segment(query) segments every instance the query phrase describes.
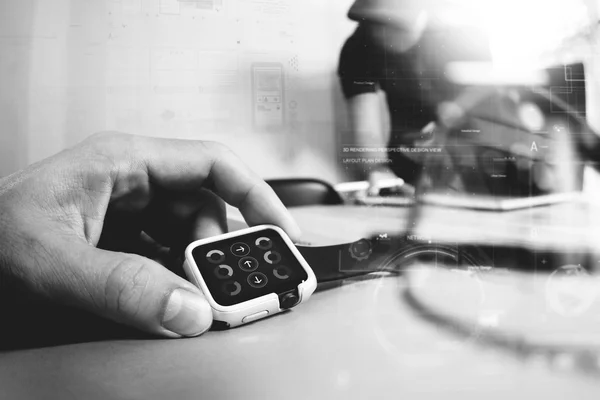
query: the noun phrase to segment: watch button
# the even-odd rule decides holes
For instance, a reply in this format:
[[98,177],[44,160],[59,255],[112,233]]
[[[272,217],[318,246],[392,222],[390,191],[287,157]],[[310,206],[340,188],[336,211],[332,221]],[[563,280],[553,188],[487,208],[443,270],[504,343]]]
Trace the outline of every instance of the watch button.
[[270,239],[266,237],[261,237],[257,239],[256,238],[255,244],[259,249],[264,250],[270,250],[272,246],[273,243],[272,243],[271,239]]
[[222,263],[225,259],[225,255],[222,251],[218,250],[211,250],[213,251],[209,251],[206,255],[207,260],[211,263],[214,264],[218,264]]
[[284,265],[277,266],[279,267],[274,268],[273,273],[275,277],[281,280],[289,279],[291,272],[291,271],[288,267]]
[[254,272],[249,275],[247,279],[248,284],[254,288],[258,288],[257,289],[265,287],[268,281],[267,276],[259,272]]
[[223,264],[218,266],[215,270],[215,274],[218,279],[225,279],[229,278],[233,276],[233,270],[230,266]]
[[250,248],[247,244],[240,242],[233,244],[230,248],[231,253],[235,255],[235,256],[242,257],[248,255],[250,252]]
[[293,307],[299,303],[300,299],[296,293],[289,292],[280,297],[280,308],[283,309],[289,309]]
[[230,296],[235,296],[239,294],[241,292],[242,288],[241,284],[236,281],[226,282],[222,287],[222,289],[224,293]]
[[270,312],[265,310],[245,317],[243,318],[242,323],[249,323],[265,317],[269,314],[269,313]]
[[265,261],[270,264],[278,264],[281,260],[281,256],[278,252],[274,251],[269,251],[265,253],[264,258]]
[[258,267],[259,265],[257,260],[251,257],[245,257],[241,259],[240,259],[238,263],[239,267],[244,271],[246,272],[250,272],[255,271]]

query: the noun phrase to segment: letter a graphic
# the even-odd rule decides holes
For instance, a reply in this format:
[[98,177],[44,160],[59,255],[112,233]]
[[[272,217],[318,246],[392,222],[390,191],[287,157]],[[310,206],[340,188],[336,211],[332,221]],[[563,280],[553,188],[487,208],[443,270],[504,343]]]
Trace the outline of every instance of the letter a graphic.
[[538,152],[538,148],[536,142],[533,142],[531,147],[531,151],[535,151]]

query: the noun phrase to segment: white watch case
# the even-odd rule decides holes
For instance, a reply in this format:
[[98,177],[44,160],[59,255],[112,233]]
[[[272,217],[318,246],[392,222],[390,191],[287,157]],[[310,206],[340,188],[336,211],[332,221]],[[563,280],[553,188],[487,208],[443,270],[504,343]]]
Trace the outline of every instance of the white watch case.
[[287,235],[281,228],[271,225],[262,225],[236,231],[210,238],[199,240],[188,245],[185,252],[185,261],[183,267],[187,277],[191,282],[201,289],[211,306],[214,320],[225,323],[230,327],[234,327],[273,315],[283,311],[287,308],[281,308],[278,294],[274,292],[260,297],[229,306],[224,306],[216,302],[198,268],[193,256],[193,251],[196,247],[246,235],[264,230],[273,230],[278,233],[309,277],[298,286],[299,301],[295,306],[308,300],[316,288],[317,284],[315,274]]

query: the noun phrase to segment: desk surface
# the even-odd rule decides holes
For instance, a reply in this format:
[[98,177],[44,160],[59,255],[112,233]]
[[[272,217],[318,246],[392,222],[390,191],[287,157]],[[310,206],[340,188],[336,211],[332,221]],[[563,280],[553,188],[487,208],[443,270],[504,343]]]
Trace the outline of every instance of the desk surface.
[[[596,378],[554,368],[536,359],[522,358],[501,349],[489,347],[472,337],[458,335],[422,317],[406,299],[407,279],[389,276],[349,281],[342,286],[317,292],[310,301],[287,313],[229,331],[212,331],[199,338],[176,340],[110,340],[0,353],[0,398],[13,399],[26,398],[145,399],[177,399],[388,398],[448,398],[460,394],[461,398],[491,399],[522,398],[596,398],[600,387]],[[405,220],[405,210],[358,209],[311,208],[294,211],[304,231],[315,233],[309,240],[336,241],[340,238],[352,240],[379,224]]]

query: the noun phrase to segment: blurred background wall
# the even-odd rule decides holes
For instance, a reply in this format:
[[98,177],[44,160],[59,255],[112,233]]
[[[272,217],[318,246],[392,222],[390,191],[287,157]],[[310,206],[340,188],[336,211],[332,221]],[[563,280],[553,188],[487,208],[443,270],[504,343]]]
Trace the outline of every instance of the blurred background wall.
[[[222,141],[227,144],[264,177],[312,176],[338,183],[345,175],[338,163],[338,150],[347,133],[345,109],[335,74],[340,48],[355,26],[345,16],[353,0],[0,0],[0,177],[62,150],[97,131],[116,130],[145,135]],[[521,54],[533,55],[530,43],[537,37],[553,44],[559,40],[552,35],[572,16],[575,22],[581,12],[592,13],[589,21],[597,21],[598,0],[555,0],[556,7],[548,7],[545,0],[505,0],[520,5],[500,8],[506,15],[494,19],[508,61],[512,60],[514,47],[521,44]],[[600,128],[600,56],[598,31],[594,30],[582,41],[558,43],[562,48],[558,63],[582,58],[588,66],[588,116],[596,128]],[[276,104],[258,104],[268,97],[267,101],[281,101],[281,111]],[[275,85],[279,75],[283,84],[280,88],[266,87]],[[576,33],[580,25],[566,24]]]
[[[98,131],[115,130],[145,135],[222,141],[227,144],[264,177],[316,176],[332,181],[342,179],[337,164],[338,135],[341,99],[335,72],[341,45],[354,26],[346,17],[351,0],[28,0],[0,0],[0,177],[59,151]],[[277,95],[281,95],[281,111],[274,105],[260,106],[261,94],[269,95],[268,101],[278,102]],[[281,88],[263,87],[274,81],[283,76]]]

